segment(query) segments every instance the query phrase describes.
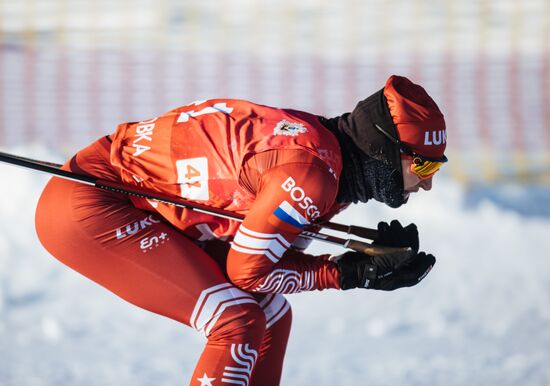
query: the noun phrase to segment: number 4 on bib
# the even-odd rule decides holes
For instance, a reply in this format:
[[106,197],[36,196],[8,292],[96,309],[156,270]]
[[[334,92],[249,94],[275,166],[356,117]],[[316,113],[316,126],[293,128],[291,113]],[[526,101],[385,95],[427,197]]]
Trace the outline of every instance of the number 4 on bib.
[[185,159],[176,161],[176,164],[178,176],[178,182],[181,187],[181,196],[184,198],[196,200],[209,200],[208,179],[208,161],[206,157],[199,157],[197,158]]

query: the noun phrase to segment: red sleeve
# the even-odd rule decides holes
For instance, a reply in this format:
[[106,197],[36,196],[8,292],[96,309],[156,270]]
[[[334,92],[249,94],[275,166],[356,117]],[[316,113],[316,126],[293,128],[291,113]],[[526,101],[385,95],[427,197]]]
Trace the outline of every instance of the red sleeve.
[[264,171],[259,178],[255,201],[236,234],[229,252],[227,262],[227,272],[233,283],[243,289],[250,291],[273,293],[290,293],[331,288],[338,288],[338,272],[335,264],[327,260],[325,256],[309,257],[296,251],[287,251],[305,225],[324,215],[332,208],[337,191],[337,183],[329,168],[314,162],[290,162]]

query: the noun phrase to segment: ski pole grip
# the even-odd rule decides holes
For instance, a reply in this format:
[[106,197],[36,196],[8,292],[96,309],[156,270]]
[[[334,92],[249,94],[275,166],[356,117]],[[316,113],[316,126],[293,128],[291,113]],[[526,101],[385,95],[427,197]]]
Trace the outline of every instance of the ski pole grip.
[[318,225],[324,228],[335,230],[340,232],[344,232],[348,234],[352,234],[366,239],[374,240],[378,238],[378,230],[354,225],[346,225],[337,223],[329,222],[323,222]]
[[373,256],[383,255],[388,254],[408,254],[412,253],[411,248],[407,247],[390,247],[378,245],[374,245],[357,240],[349,239],[344,247]]
[[365,239],[374,240],[378,238],[378,231],[375,229],[367,228],[353,225],[349,225],[349,233],[360,237]]

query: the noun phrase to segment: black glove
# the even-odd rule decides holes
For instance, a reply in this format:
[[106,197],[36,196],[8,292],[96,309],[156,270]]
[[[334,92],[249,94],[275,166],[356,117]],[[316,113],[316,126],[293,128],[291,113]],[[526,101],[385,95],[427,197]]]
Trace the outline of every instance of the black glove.
[[371,256],[358,252],[349,251],[345,253],[336,261],[340,274],[340,287],[344,290],[355,288],[364,288],[390,291],[398,288],[414,286],[424,278],[432,268],[436,260],[434,256],[423,252],[416,254],[404,254],[400,253],[377,256]]
[[416,255],[419,249],[419,244],[418,231],[416,226],[413,222],[405,227],[404,228],[398,220],[393,220],[390,224],[383,222],[378,222],[378,238],[372,241],[376,244],[393,247],[410,247]]

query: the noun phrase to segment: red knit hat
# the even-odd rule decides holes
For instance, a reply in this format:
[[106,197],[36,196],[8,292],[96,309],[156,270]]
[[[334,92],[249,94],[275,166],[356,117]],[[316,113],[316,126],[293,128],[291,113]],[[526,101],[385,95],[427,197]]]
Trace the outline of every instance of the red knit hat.
[[436,159],[443,158],[446,146],[446,128],[443,115],[434,101],[422,87],[401,76],[392,75],[387,81],[383,90],[399,140],[413,151],[420,155]]

